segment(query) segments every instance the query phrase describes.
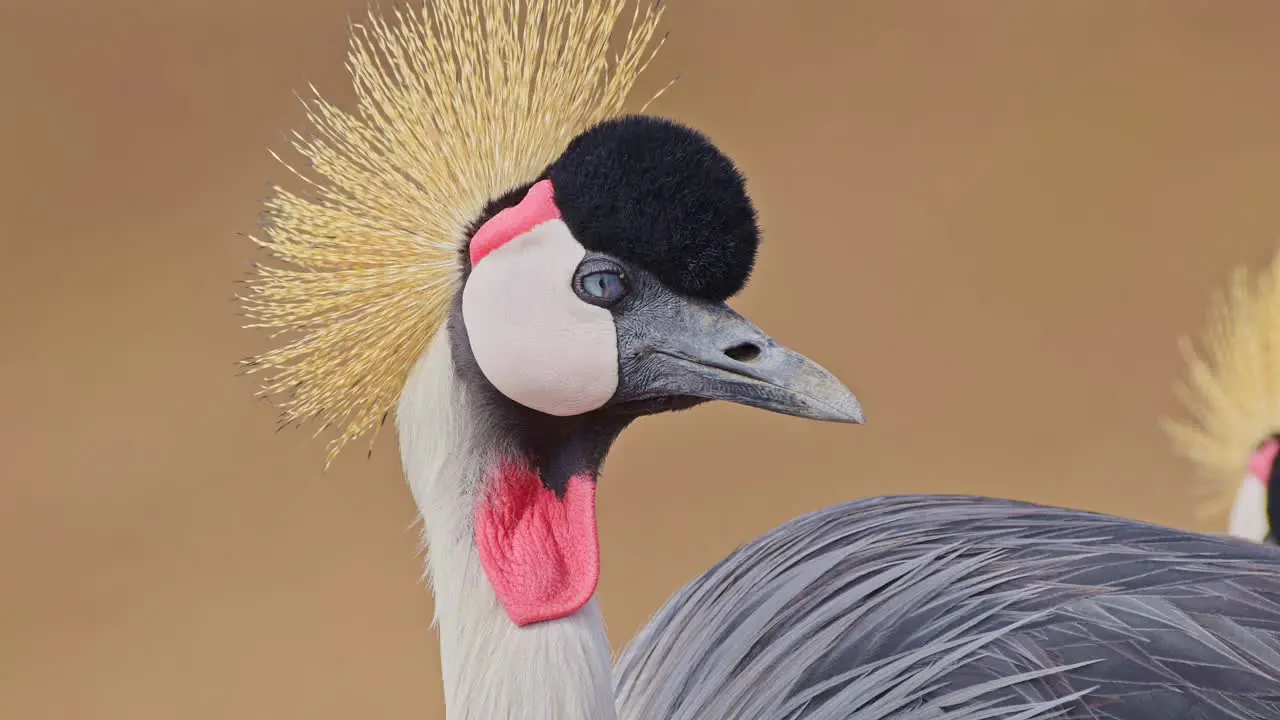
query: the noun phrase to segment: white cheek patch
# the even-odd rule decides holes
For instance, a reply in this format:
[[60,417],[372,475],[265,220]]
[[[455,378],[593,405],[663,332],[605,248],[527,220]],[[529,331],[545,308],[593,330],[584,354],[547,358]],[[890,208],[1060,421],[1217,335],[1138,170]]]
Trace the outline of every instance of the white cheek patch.
[[473,354],[484,376],[506,397],[527,407],[555,416],[576,415],[602,407],[615,393],[618,381],[617,337],[612,315],[608,310],[582,301],[571,288],[573,274],[586,253],[562,220],[550,220],[493,250],[474,266],[463,290],[462,313]]
[[1259,542],[1265,539],[1270,530],[1266,512],[1267,498],[1267,487],[1252,474],[1247,474],[1243,479],[1237,493],[1229,518],[1228,535]]

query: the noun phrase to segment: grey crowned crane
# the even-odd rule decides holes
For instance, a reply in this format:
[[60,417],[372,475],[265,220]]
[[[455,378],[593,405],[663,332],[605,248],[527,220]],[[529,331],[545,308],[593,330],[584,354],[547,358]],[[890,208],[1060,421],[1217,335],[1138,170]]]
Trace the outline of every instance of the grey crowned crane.
[[1280,557],[1269,547],[1102,516],[994,499],[932,496],[871,499],[803,516],[746,545],[675,595],[614,665],[595,593],[600,568],[594,499],[602,461],[617,435],[639,417],[719,399],[800,417],[855,423],[863,417],[854,395],[819,365],[781,346],[724,304],[749,277],[759,240],[754,210],[736,167],[703,135],[667,120],[622,113],[623,102],[647,58],[661,9],[637,9],[611,62],[610,41],[625,0],[436,0],[420,13],[357,27],[350,63],[359,105],[350,113],[318,99],[308,105],[316,132],[295,145],[311,164],[309,195],[277,190],[259,244],[284,265],[259,266],[243,302],[254,323],[291,337],[245,363],[267,375],[262,392],[280,399],[286,424],[312,419],[339,428],[329,456],[394,413],[405,473],[423,517],[449,720],[800,720],[1280,719]]
[[1178,393],[1192,417],[1188,420],[1165,422],[1179,450],[1197,465],[1203,478],[1208,481],[1205,514],[1217,518],[1225,515],[1227,533],[1240,538],[1275,544],[1280,525],[1280,497],[1270,492],[1273,482],[1280,485],[1280,463],[1276,462],[1280,441],[1280,253],[1264,271],[1254,274],[1246,268],[1237,268],[1226,293],[1215,296],[1201,351],[1184,341],[1184,351],[1188,364],[1188,376]]

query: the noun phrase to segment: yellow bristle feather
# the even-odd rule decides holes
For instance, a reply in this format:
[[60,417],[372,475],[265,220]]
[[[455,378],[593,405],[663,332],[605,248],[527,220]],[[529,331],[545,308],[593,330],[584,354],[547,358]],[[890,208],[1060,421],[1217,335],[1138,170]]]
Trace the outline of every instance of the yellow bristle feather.
[[267,328],[288,340],[244,362],[250,372],[267,373],[261,394],[278,400],[285,425],[315,419],[341,430],[330,443],[326,467],[349,440],[377,430],[396,404],[409,371],[446,318],[459,279],[458,252],[466,232],[489,201],[536,178],[579,133],[620,113],[635,81],[662,42],[650,49],[663,9],[636,6],[620,52],[609,62],[610,39],[629,0],[433,0],[418,14],[395,13],[393,23],[372,16],[368,26],[355,26],[348,63],[358,97],[355,113],[345,112],[316,96],[306,109],[315,136],[295,135],[294,148],[312,164],[314,178],[294,170],[313,190],[309,198],[278,188],[267,204],[270,221],[254,242],[291,267],[258,266],[242,301],[252,327]]
[[1267,270],[1254,274],[1241,267],[1234,272],[1227,292],[1215,294],[1200,353],[1192,343],[1184,339],[1181,346],[1188,365],[1187,379],[1177,387],[1178,396],[1190,415],[1190,420],[1163,422],[1180,453],[1196,464],[1207,484],[1203,509],[1204,517],[1220,517],[1228,512],[1255,449],[1274,433],[1280,432],[1280,255],[1275,256]]

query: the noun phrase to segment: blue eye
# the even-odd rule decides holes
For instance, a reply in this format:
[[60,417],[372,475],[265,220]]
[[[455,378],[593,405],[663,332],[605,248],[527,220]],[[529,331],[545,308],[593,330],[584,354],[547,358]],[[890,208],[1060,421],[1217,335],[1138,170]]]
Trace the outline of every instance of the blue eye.
[[582,277],[580,283],[581,293],[585,296],[584,299],[597,304],[609,304],[615,302],[625,294],[627,289],[622,275],[612,271],[596,271]]

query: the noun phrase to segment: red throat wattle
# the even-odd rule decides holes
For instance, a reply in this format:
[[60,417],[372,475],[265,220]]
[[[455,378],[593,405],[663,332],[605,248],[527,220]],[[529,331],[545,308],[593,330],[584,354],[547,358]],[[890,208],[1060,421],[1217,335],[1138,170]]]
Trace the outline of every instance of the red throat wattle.
[[477,504],[475,511],[475,538],[485,573],[512,622],[519,626],[563,618],[581,609],[593,596],[599,579],[599,549],[595,511],[595,480],[583,474],[570,477],[563,499],[544,486],[536,471],[516,464],[503,464],[489,478],[490,491]]

